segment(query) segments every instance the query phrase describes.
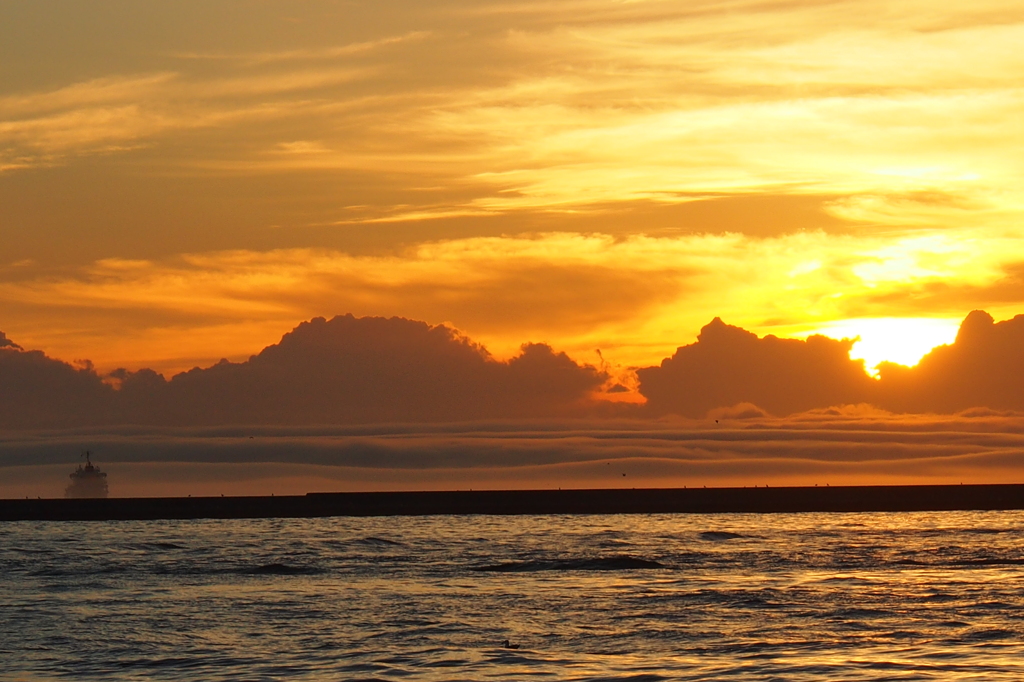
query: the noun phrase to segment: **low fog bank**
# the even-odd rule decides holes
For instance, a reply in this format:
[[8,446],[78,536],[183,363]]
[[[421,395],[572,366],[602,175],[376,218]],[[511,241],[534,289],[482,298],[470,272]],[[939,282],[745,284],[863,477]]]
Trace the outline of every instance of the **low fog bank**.
[[108,472],[111,496],[285,494],[327,491],[449,489],[726,486],[1024,482],[1024,415],[927,415],[914,420],[854,405],[842,417],[818,411],[789,417],[705,420],[537,422],[343,428],[162,428],[78,429],[11,434],[0,437],[0,497],[60,496],[82,448],[91,449],[95,462]]

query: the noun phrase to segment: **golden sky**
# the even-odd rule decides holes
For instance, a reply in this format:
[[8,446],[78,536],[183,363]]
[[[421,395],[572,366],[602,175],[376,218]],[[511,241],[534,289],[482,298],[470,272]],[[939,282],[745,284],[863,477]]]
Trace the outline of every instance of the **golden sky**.
[[911,362],[932,345],[949,342],[967,311],[984,307],[1000,320],[1019,312],[1024,295],[1024,85],[1024,6],[1019,2],[741,1],[394,2],[40,1],[0,4],[0,329],[19,344],[68,360],[90,358],[102,369],[152,367],[166,373],[255,353],[304,319],[352,312],[449,323],[505,358],[526,341],[546,342],[581,361],[637,366],[659,362],[715,316],[760,334],[862,336],[854,355]]

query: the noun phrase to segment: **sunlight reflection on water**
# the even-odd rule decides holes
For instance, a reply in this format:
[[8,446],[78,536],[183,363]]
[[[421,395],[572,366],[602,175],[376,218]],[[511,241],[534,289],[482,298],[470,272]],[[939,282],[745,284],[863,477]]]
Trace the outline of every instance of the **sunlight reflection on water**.
[[[959,513],[361,518],[274,520],[57,523],[23,522],[0,524],[0,654],[8,679],[276,679],[571,679],[914,680],[1023,680],[1024,558],[1020,512]],[[500,648],[504,638],[522,645],[518,651]]]

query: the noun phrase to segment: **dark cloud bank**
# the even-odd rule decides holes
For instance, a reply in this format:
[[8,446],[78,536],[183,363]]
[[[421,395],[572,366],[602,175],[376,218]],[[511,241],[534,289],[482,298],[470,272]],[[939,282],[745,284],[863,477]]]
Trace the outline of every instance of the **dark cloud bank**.
[[276,494],[324,490],[584,487],[1017,481],[1024,462],[1024,316],[998,323],[979,310],[967,317],[954,344],[935,349],[916,368],[883,365],[879,381],[866,376],[862,363],[848,358],[852,342],[813,337],[805,341],[757,336],[716,319],[703,329],[698,339],[658,365],[637,370],[646,406],[609,402],[600,395],[622,393],[611,376],[540,344],[525,345],[519,356],[502,363],[453,329],[401,319],[339,317],[308,321],[244,363],[226,362],[166,378],[150,370],[99,375],[89,364],[74,366],[21,347],[0,335],[0,496],[59,496],[77,452],[91,448],[111,475],[112,495]]
[[481,347],[451,328],[402,319],[340,317],[307,321],[244,363],[221,362],[205,369],[196,368],[168,379],[150,370],[116,371],[104,378],[89,365],[77,367],[20,347],[0,334],[0,428],[41,429],[127,424],[185,427],[230,424],[271,424],[288,425],[454,422],[486,420],[582,417],[629,417],[747,418],[769,415],[782,416],[864,403],[893,412],[950,414],[974,409],[1024,411],[1024,315],[997,324],[986,312],[974,311],[966,318],[954,343],[936,348],[914,368],[884,363],[877,381],[866,375],[861,362],[848,359],[852,341],[813,336],[805,341],[758,336],[716,319],[703,328],[696,343],[681,347],[658,366],[636,370],[646,406],[611,404],[596,395],[612,383],[602,369],[579,364],[544,344],[526,344],[518,356],[506,362],[496,361]]
[[526,344],[519,355],[507,362],[494,361],[486,350],[450,328],[396,318],[355,318],[350,315],[304,322],[276,343],[241,364],[223,361],[211,367],[181,373],[168,380],[151,370],[115,371],[105,380],[90,367],[78,368],[36,352],[0,347],[0,426],[11,428],[40,428],[100,424],[206,425],[213,424],[307,424],[456,421],[500,417],[516,418],[565,415],[579,410],[581,401],[608,378],[592,366],[581,366],[543,344]]
[[862,362],[848,358],[853,341],[813,336],[804,341],[769,336],[762,338],[716,319],[702,329],[697,343],[682,347],[658,366],[637,370],[648,410],[655,414],[674,414],[692,417],[711,416],[753,416],[761,410],[779,417],[816,409],[867,403],[893,412],[950,414],[973,409],[1024,411],[1024,315],[997,324],[987,312],[975,310],[966,317],[953,344],[936,347],[913,368],[883,362],[877,382],[866,375]]

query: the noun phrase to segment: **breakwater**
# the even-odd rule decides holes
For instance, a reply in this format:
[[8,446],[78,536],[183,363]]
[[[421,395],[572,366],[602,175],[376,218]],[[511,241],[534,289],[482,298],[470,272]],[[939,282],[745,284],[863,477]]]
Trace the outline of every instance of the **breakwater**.
[[392,516],[474,514],[501,515],[555,514],[712,513],[867,512],[1024,509],[1024,484],[982,485],[859,486],[635,489],[513,490],[312,493],[298,496],[265,496],[75,499],[0,499],[0,521],[31,520],[127,520],[225,518],[288,518],[345,516]]

